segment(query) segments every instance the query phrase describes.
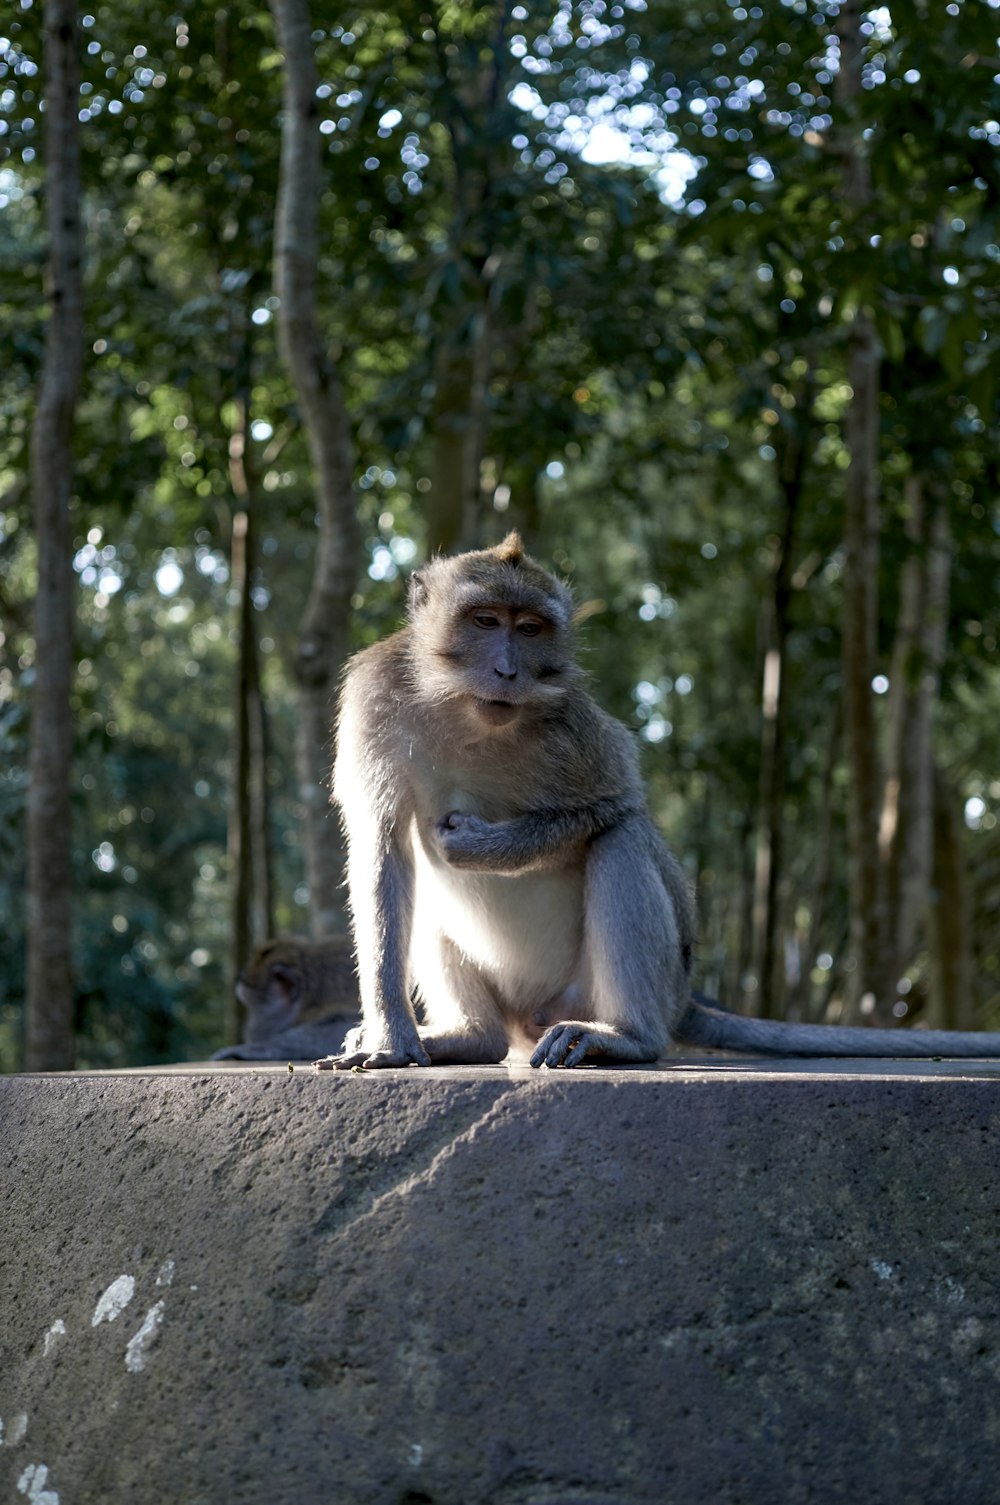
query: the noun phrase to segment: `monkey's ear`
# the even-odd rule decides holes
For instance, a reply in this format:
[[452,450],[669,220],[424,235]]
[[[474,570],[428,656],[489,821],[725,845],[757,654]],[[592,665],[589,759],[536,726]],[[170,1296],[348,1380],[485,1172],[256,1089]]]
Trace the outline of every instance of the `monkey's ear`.
[[303,977],[301,971],[296,967],[281,963],[274,963],[270,969],[270,979],[276,984],[285,1003],[289,1005],[300,1002],[303,987]]
[[426,604],[429,594],[429,590],[424,573],[420,571],[415,571],[409,576],[408,587],[408,603],[410,612]]
[[501,562],[513,565],[519,564],[524,557],[525,551],[523,541],[518,531],[510,531],[494,551],[495,555]]

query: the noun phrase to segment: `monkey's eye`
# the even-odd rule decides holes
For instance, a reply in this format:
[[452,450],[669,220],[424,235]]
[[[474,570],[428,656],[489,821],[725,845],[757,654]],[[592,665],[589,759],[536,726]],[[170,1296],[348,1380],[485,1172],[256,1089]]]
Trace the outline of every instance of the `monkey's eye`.
[[542,630],[542,622],[532,619],[526,619],[517,623],[517,630],[519,634],[529,637],[536,637]]
[[483,629],[488,630],[496,629],[501,625],[498,617],[491,613],[482,612],[474,614],[474,621],[477,626]]

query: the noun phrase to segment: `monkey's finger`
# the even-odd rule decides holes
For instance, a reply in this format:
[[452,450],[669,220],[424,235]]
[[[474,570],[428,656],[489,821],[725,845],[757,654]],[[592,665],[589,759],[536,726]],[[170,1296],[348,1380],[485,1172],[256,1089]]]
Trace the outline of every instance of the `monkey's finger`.
[[430,1056],[420,1047],[412,1051],[395,1051],[381,1050],[362,1057],[361,1063],[365,1069],[373,1069],[403,1067],[411,1065],[426,1066],[430,1064]]
[[357,1051],[349,1054],[333,1055],[322,1058],[313,1062],[315,1070],[320,1071],[349,1069],[356,1065],[363,1065],[367,1054],[363,1051]]
[[578,1037],[575,1043],[563,1062],[566,1067],[573,1067],[582,1063],[589,1054],[595,1042],[594,1036],[589,1032]]
[[548,1056],[550,1047],[559,1029],[549,1029],[543,1034],[530,1058],[530,1066],[539,1067],[549,1064]]
[[531,1065],[553,1068],[562,1064],[580,1035],[580,1028],[562,1023],[551,1028],[539,1043],[531,1058]]

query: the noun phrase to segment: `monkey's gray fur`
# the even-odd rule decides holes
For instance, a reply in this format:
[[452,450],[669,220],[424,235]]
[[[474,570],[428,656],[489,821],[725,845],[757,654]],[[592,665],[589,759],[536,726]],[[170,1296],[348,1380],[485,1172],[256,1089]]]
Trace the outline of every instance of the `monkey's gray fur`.
[[653,1062],[673,1041],[751,1052],[810,1055],[1000,1056],[1000,1035],[804,1026],[740,1018],[692,998],[688,979],[695,928],[687,881],[647,812],[631,735],[592,700],[572,653],[572,601],[566,587],[527,556],[516,533],[496,548],[435,560],[411,579],[408,626],[351,660],[340,700],[334,785],[348,840],[348,875],[364,1019],[339,1055],[316,1063],[322,1068],[385,1067],[434,1062],[498,1062],[518,1041],[528,1045],[533,1066],[576,1066],[588,1058]]

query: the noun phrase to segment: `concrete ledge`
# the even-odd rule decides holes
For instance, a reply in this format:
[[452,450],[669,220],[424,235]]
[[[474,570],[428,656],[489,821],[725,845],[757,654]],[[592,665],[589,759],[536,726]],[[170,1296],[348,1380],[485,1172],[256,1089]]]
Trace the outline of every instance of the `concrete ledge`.
[[761,1062],[673,1058],[657,1069],[540,1073],[501,1067],[339,1075],[228,1065],[133,1073],[0,1078],[0,1500],[50,1505],[301,1505],[772,1505],[849,1500],[901,1505],[993,1505],[1000,1459],[1000,1063]]

